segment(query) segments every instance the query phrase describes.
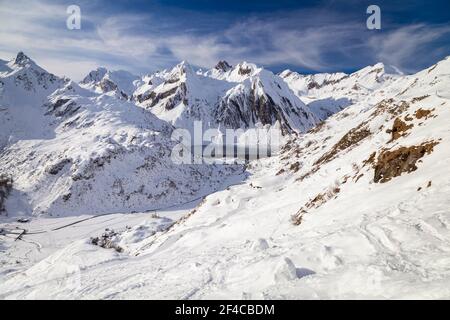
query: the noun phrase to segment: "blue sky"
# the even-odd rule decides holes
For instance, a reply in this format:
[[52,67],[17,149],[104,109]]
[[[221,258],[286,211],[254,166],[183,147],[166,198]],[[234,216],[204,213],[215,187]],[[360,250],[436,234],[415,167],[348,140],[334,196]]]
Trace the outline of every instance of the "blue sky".
[[[392,65],[407,73],[411,73],[430,65],[450,54],[450,0],[426,1],[292,1],[288,0],[268,1],[171,0],[101,1],[0,0],[0,58],[9,59],[19,51],[24,51],[44,67],[59,75],[66,75],[78,81],[89,71],[99,65],[114,69],[123,69],[140,74],[170,67],[182,60],[186,60],[196,67],[212,68],[218,60],[224,59],[233,64],[243,60],[254,62],[276,72],[288,68],[304,73],[341,71],[350,72],[379,61]],[[366,9],[371,3],[381,7],[381,30],[367,30],[366,25]],[[67,6],[74,4],[81,6],[81,30],[70,30],[66,28]]]

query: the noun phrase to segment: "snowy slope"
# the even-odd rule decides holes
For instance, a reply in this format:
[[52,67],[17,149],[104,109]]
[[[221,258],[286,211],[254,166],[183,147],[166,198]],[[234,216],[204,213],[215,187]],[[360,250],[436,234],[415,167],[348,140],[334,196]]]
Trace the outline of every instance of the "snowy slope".
[[[116,215],[109,222],[99,217],[102,229],[118,226],[110,241],[121,248],[120,252],[90,244],[89,236],[100,236],[102,231],[95,227],[95,220],[85,222],[82,233],[75,227],[44,233],[63,240],[63,232],[72,240],[62,249],[41,260],[15,267],[1,274],[0,293],[1,298],[93,298],[110,299],[133,298],[209,299],[224,298],[247,299],[426,298],[450,298],[450,276],[449,262],[450,244],[450,178],[448,164],[450,157],[450,132],[448,128],[450,116],[450,57],[415,75],[398,78],[388,86],[374,89],[365,99],[332,116],[319,126],[298,137],[292,137],[278,156],[251,162],[246,169],[249,175],[244,182],[210,194],[194,207],[156,212],[165,217],[130,220],[130,229],[124,226],[126,218]],[[34,252],[29,243],[12,241],[4,242],[6,252]],[[28,228],[50,230],[56,223],[59,227],[70,221],[63,218],[58,221],[32,221]],[[42,235],[29,235],[29,241],[46,243]],[[16,223],[9,221],[2,226],[12,231]]]

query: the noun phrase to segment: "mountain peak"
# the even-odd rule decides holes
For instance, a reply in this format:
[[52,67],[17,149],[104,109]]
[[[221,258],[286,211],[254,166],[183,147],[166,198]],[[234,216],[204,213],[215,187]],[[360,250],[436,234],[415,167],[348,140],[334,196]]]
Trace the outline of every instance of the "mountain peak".
[[371,65],[368,66],[355,72],[355,74],[363,75],[367,75],[373,73],[379,74],[396,75],[403,75],[404,73],[398,68],[392,65],[386,65],[382,62],[378,62],[377,64]]
[[355,72],[355,74],[363,74],[376,73],[380,72],[384,73],[385,67],[383,63],[381,62],[375,63],[377,64],[367,66]]
[[242,61],[244,62],[240,62],[236,67],[237,70],[240,75],[244,75],[253,73],[253,71],[257,69],[257,66],[255,64],[246,62],[247,61]]
[[378,69],[383,68],[384,70],[385,66],[383,62],[379,62],[372,66],[373,68]]
[[82,84],[86,84],[92,82],[97,82],[101,80],[106,74],[108,71],[106,68],[102,67],[98,67],[94,70],[90,71],[88,75],[81,81]]
[[23,66],[29,63],[33,61],[26,55],[21,51],[19,51],[14,61],[14,64]]
[[32,66],[37,68],[37,64],[23,52],[21,50],[16,56],[14,59],[10,60],[9,65],[11,67],[15,66],[18,67],[27,67]]
[[170,74],[175,75],[181,76],[182,75],[187,74],[191,75],[196,73],[195,72],[191,65],[185,60],[184,60],[178,64],[171,70]]
[[233,68],[232,67],[227,61],[223,60],[222,60],[218,62],[214,68],[218,70],[225,72],[229,70]]

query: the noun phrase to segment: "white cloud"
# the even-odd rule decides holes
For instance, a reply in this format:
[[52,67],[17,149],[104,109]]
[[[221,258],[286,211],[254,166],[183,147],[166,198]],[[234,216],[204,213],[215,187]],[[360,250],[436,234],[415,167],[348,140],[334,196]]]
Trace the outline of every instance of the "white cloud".
[[416,71],[416,68],[411,68],[411,65],[423,64],[428,65],[436,58],[437,51],[430,51],[428,45],[450,33],[450,26],[429,26],[422,24],[416,24],[399,28],[385,35],[371,38],[369,42],[375,53],[377,59],[386,63],[391,64],[407,72]]

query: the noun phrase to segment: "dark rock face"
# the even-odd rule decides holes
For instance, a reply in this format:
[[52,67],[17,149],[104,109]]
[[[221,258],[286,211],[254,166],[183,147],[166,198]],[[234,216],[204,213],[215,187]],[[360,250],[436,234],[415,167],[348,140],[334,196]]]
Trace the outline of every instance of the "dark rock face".
[[47,167],[45,170],[48,173],[52,175],[55,175],[59,173],[67,164],[71,163],[71,160],[69,159],[62,159],[56,163]]
[[116,84],[110,80],[108,79],[103,79],[99,84],[99,86],[103,93],[104,92],[108,92],[116,90],[118,88]]
[[170,110],[174,108],[178,104],[182,101],[185,105],[189,104],[186,98],[187,89],[185,83],[180,83],[180,85],[166,91],[158,93],[152,92],[146,100],[150,100],[148,107],[152,108],[162,100],[168,98],[164,106],[166,110]]
[[316,81],[312,81],[309,83],[308,84],[307,88],[310,90],[316,88],[320,88],[320,86]]
[[0,174],[0,213],[4,211],[5,211],[4,204],[4,203],[6,199],[9,195],[12,189],[12,186],[13,182],[12,178],[5,174]]
[[251,73],[252,69],[249,67],[243,67],[241,66],[238,71],[238,74],[244,76],[242,75],[247,75]]
[[114,92],[118,93],[119,96],[118,97],[123,99],[128,100],[128,95],[121,90],[119,88],[116,83],[108,79],[105,78],[101,80],[97,85],[101,90],[101,91],[105,93],[110,92]]
[[215,67],[215,69],[220,70],[225,72],[230,70],[232,67],[227,61],[223,60],[219,61]]
[[[215,113],[215,118],[226,127],[236,129],[243,127],[247,128],[256,123],[259,122],[265,125],[267,124],[272,125],[277,121],[281,123],[281,128],[283,135],[294,131],[285,117],[282,109],[283,107],[276,104],[270,95],[257,95],[255,86],[252,86],[252,88],[248,94],[243,94],[225,98],[220,101]],[[285,107],[293,106],[289,103]]]
[[16,57],[14,62],[15,64],[20,66],[24,66],[28,63],[31,62],[31,59],[22,52],[19,52]]
[[46,115],[52,114],[57,117],[61,117],[66,118],[76,113],[81,107],[74,102],[69,99],[62,98],[53,103],[48,103],[46,104],[47,110]]

